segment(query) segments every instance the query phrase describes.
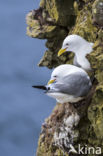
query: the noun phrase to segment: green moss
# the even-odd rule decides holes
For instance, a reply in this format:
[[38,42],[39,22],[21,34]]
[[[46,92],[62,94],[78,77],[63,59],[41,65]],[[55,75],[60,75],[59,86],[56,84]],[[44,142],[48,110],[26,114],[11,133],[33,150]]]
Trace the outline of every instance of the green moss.
[[[99,100],[99,102],[96,106],[96,103],[94,106],[94,102],[97,102],[98,100],[98,99],[94,101],[93,99],[93,102],[89,108],[88,110],[88,114],[89,120],[90,120],[92,125],[94,129],[94,131],[96,135],[96,136],[99,140],[98,140],[100,144],[100,140],[101,140],[102,145],[103,143],[103,97],[101,103]],[[103,96],[103,92],[102,95]]]
[[57,26],[55,26],[44,24],[41,28],[41,26],[38,20],[33,19],[32,16],[32,12],[30,12],[27,16],[27,23],[29,26],[27,28],[27,35],[31,36],[31,37],[43,39],[47,38],[51,38],[55,36],[54,35],[57,31],[58,30]]
[[45,8],[46,4],[46,0],[41,0],[39,5],[41,5],[39,6]]
[[[36,38],[43,39],[47,39],[46,45],[48,49],[45,53],[39,64],[39,66],[47,66],[48,68],[52,68],[64,63],[68,63],[69,57],[70,56],[65,55],[59,58],[57,55],[58,50],[61,48],[63,40],[67,36],[69,29],[68,31],[68,26],[69,24],[69,28],[74,24],[75,18],[73,6],[73,1],[71,0],[70,1],[66,0],[65,3],[61,1],[61,3],[59,0],[55,0],[49,1],[51,0],[45,1],[47,0],[41,0],[40,5],[40,6],[42,9],[40,11],[40,7],[37,11],[33,11],[29,13],[28,14],[26,18],[27,24],[28,25],[27,30],[27,35]],[[35,15],[36,13],[36,17]],[[48,51],[48,55],[47,53]]]
[[93,18],[94,22],[98,24],[99,26],[103,26],[103,0],[95,0],[93,4],[92,9]]
[[88,41],[93,42],[96,40],[97,29],[94,25],[93,27],[92,20],[91,5],[87,5],[89,6],[86,6],[80,11],[78,13],[75,26],[73,29],[73,30],[70,31],[70,34],[77,34],[83,37],[88,40]]
[[[27,34],[32,37],[42,38],[42,39],[46,38],[47,40],[46,45],[48,49],[45,53],[39,64],[41,66],[46,66],[52,68],[64,63],[68,63],[72,64],[73,54],[68,55],[68,52],[59,58],[57,57],[57,53],[60,48],[65,37],[69,34],[77,34],[83,37],[87,40],[94,43],[93,52],[87,56],[89,60],[94,71],[94,76],[97,81],[97,84],[93,84],[92,95],[88,96],[82,105],[78,110],[81,116],[81,119],[77,129],[80,135],[75,141],[75,147],[77,147],[77,144],[92,146],[96,147],[98,146],[103,148],[103,31],[99,25],[95,24],[95,13],[97,13],[94,6],[97,1],[83,0],[78,3],[76,1],[74,4],[74,11],[73,8],[73,1],[67,1],[51,0],[45,1],[47,0],[42,0],[39,5],[45,10],[43,10],[47,15],[47,17],[52,19],[50,23],[44,20],[42,26],[38,19],[34,19],[31,11],[27,17],[27,22],[28,26],[27,30]],[[59,129],[60,124],[61,125],[64,118],[64,114],[68,115],[67,111],[69,110],[68,105],[63,105],[59,104],[61,105],[57,105],[52,114],[46,121],[48,123],[49,127],[43,129],[43,131],[39,139],[37,155],[40,156],[57,156],[68,155],[65,150],[59,148],[53,145],[53,141],[54,133],[55,129]],[[75,19],[75,15],[77,15],[76,21]],[[75,25],[74,23],[75,20]]]
[[[94,48],[94,50],[89,56],[89,58],[88,58],[91,63],[92,67],[95,71],[95,76],[99,83],[103,82],[103,74],[102,70],[103,72],[102,66],[103,68],[103,52],[102,54],[103,48],[102,42],[99,38],[99,41],[98,39],[96,44],[98,45]],[[99,32],[98,33],[99,35]]]
[[[98,81],[101,84],[102,81],[103,83],[103,71],[102,73],[103,67],[103,55],[102,50],[103,52],[103,47],[101,39],[103,38],[102,30],[99,30],[98,27],[94,26],[92,20],[92,13],[90,9],[88,8],[92,5],[90,4],[87,5],[89,6],[85,6],[84,9],[79,12],[78,11],[78,16],[77,18],[75,27],[71,31],[70,33],[78,34],[83,37],[87,39],[87,40],[91,42],[95,42],[94,47],[94,51],[90,54],[88,58],[91,63],[92,67],[95,71],[95,77]],[[91,130],[91,134],[94,131],[95,136],[95,140],[92,136],[92,139],[89,135],[89,140],[88,138],[89,143],[96,144],[98,145],[100,143],[99,139],[102,139],[103,135],[103,107],[103,89],[102,91],[103,86],[98,84],[95,94],[94,94],[92,103],[88,109],[88,117],[91,122],[92,125],[94,130],[92,132]],[[85,134],[83,138],[87,136],[88,133],[90,133],[90,131],[87,127],[87,131],[88,130]],[[96,38],[97,36],[98,34],[98,38]],[[100,107],[99,105],[100,102]]]
[[46,3],[46,9],[48,12],[51,18],[55,20],[55,22],[62,26],[66,26],[70,25],[70,15],[74,15],[73,6],[73,1],[75,0],[65,0],[65,4],[64,1],[54,0],[50,1],[52,0],[48,0]]

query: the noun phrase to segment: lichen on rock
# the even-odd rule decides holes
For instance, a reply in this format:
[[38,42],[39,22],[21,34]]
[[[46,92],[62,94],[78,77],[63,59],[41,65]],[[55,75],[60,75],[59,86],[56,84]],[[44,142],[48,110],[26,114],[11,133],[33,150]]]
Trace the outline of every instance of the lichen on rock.
[[[43,39],[47,39],[47,41],[46,45],[48,49],[44,56],[41,60],[39,64],[41,66],[45,66],[45,65],[49,68],[55,67],[58,64],[66,63],[67,59],[67,55],[61,58],[64,58],[62,59],[57,57],[57,53],[61,46],[64,39],[68,34],[70,27],[74,24],[75,20],[75,14],[73,10],[73,0],[70,1],[66,0],[65,1],[65,5],[64,2],[60,2],[59,0],[55,0],[51,1],[50,0],[46,1],[47,0],[42,0],[40,3],[40,8],[36,10],[29,12],[26,18],[27,24],[28,25],[27,30],[27,35],[28,35],[35,38]],[[46,55],[47,57],[47,51],[50,55],[49,54],[47,58]],[[50,58],[49,56],[53,55]],[[69,55],[68,58],[69,60]],[[48,58],[49,57],[49,60]]]
[[[39,9],[29,12],[26,19],[28,25],[27,30],[27,34],[32,37],[42,39],[47,39],[46,44],[47,49],[44,55],[39,64],[39,66],[47,66],[48,68],[52,68],[64,63],[72,63],[73,54],[68,55],[68,52],[59,58],[57,57],[57,53],[60,48],[65,37],[69,34],[77,34],[81,36],[87,40],[94,43],[94,48],[92,53],[87,56],[91,64],[93,71],[95,80],[91,91],[89,95],[82,101],[76,104],[76,109],[72,104],[57,104],[51,115],[46,119],[45,123],[42,127],[42,130],[40,136],[38,145],[37,156],[66,156],[71,155],[73,156],[77,154],[68,153],[70,145],[71,143],[76,150],[78,144],[85,145],[95,147],[101,147],[102,151],[101,156],[103,155],[103,24],[102,26],[103,18],[103,6],[102,4],[103,0],[77,0],[79,1],[67,0],[63,1],[57,0],[41,0]],[[75,125],[75,116],[77,116],[77,125]],[[92,154],[88,154],[88,156],[92,156]],[[73,123],[70,119],[72,119]]]
[[[73,14],[74,16],[73,1],[75,0],[66,0],[65,3],[62,1],[61,2],[58,0],[51,0],[53,1],[49,0],[42,0],[46,2],[43,2],[45,5],[43,5],[43,6],[48,12],[50,16],[55,22],[56,24],[62,26],[66,26],[71,25],[71,18]],[[42,7],[42,3],[41,1],[40,5],[41,4],[40,6]]]
[[98,24],[98,26],[102,26],[103,28],[103,0],[96,0],[93,5],[92,10],[93,15],[93,19],[96,24]]

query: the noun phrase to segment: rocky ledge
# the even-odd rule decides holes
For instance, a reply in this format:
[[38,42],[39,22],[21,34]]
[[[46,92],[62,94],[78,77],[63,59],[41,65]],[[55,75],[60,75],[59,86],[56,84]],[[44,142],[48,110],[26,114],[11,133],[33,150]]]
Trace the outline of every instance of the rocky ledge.
[[[87,40],[94,43],[94,49],[92,53],[87,56],[92,66],[94,73],[94,78],[95,78],[92,89],[88,96],[82,101],[73,105],[66,103],[62,105],[61,104],[57,104],[50,116],[46,119],[44,125],[43,123],[42,128],[38,143],[37,156],[66,156],[70,155],[71,156],[78,155],[76,152],[78,147],[77,146],[79,143],[83,148],[85,145],[84,152],[87,147],[95,147],[101,147],[101,156],[103,155],[103,0],[68,0],[63,1],[57,0],[41,0],[39,9],[29,12],[26,18],[28,27],[27,28],[27,34],[32,37],[42,39],[47,39],[46,46],[48,49],[45,53],[38,66],[47,66],[48,68],[52,68],[64,63],[72,63],[73,54],[68,55],[67,53],[59,58],[57,57],[57,53],[60,48],[65,37],[69,34],[77,34],[81,36]],[[87,153],[88,156],[92,156],[93,154]]]

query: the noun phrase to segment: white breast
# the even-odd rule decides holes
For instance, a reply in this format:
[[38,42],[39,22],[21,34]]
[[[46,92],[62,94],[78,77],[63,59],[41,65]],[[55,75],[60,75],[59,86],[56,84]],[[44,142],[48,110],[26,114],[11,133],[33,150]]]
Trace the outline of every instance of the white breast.
[[71,103],[76,102],[77,102],[81,100],[82,98],[83,97],[79,97],[75,98],[74,96],[66,94],[60,93],[55,93],[57,92],[53,93],[47,93],[47,95],[57,100],[57,102],[62,103],[73,102]]

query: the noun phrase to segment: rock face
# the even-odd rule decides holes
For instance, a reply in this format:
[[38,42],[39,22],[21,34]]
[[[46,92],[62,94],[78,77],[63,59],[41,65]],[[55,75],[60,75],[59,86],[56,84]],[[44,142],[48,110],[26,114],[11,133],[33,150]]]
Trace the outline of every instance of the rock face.
[[35,37],[41,39],[47,39],[46,46],[48,49],[45,53],[39,64],[39,66],[46,66],[49,68],[56,67],[56,66],[67,62],[67,61],[69,57],[67,54],[67,57],[63,56],[60,58],[57,57],[57,53],[61,46],[64,39],[68,34],[69,30],[74,24],[76,16],[75,15],[73,7],[73,0],[65,0],[65,4],[62,0],[62,2],[59,0],[42,0],[40,3],[40,7],[38,10],[34,10],[29,13],[28,14],[26,20],[27,18],[27,23],[28,25],[27,30],[27,34],[32,37]]
[[94,4],[93,5],[92,11],[93,13],[93,18],[95,23],[98,24],[99,27],[99,25],[103,27],[103,0],[96,0]]
[[[64,63],[72,63],[73,54],[68,55],[67,53],[59,58],[57,57],[57,53],[60,48],[65,37],[69,34],[77,34],[81,36],[87,40],[94,43],[94,49],[92,53],[87,56],[89,60],[94,71],[94,76],[95,80],[91,91],[87,97],[82,101],[73,105],[67,103],[62,105],[58,103],[50,116],[50,117],[45,120],[45,124],[43,125],[39,140],[37,152],[37,156],[68,156],[68,155],[72,156],[77,155],[78,145],[79,143],[82,147],[86,146],[95,148],[100,146],[102,155],[103,155],[103,0],[77,0],[79,1],[67,0],[63,1],[59,0],[41,0],[40,4],[40,8],[38,10],[34,10],[28,13],[27,18],[26,17],[28,26],[27,29],[27,34],[32,37],[35,37],[41,39],[47,39],[46,46],[48,49],[45,53],[38,66],[47,66],[48,68],[52,68]],[[92,156],[93,154],[89,152],[85,154]],[[73,151],[69,154],[71,150]],[[96,155],[95,151],[94,155]]]

